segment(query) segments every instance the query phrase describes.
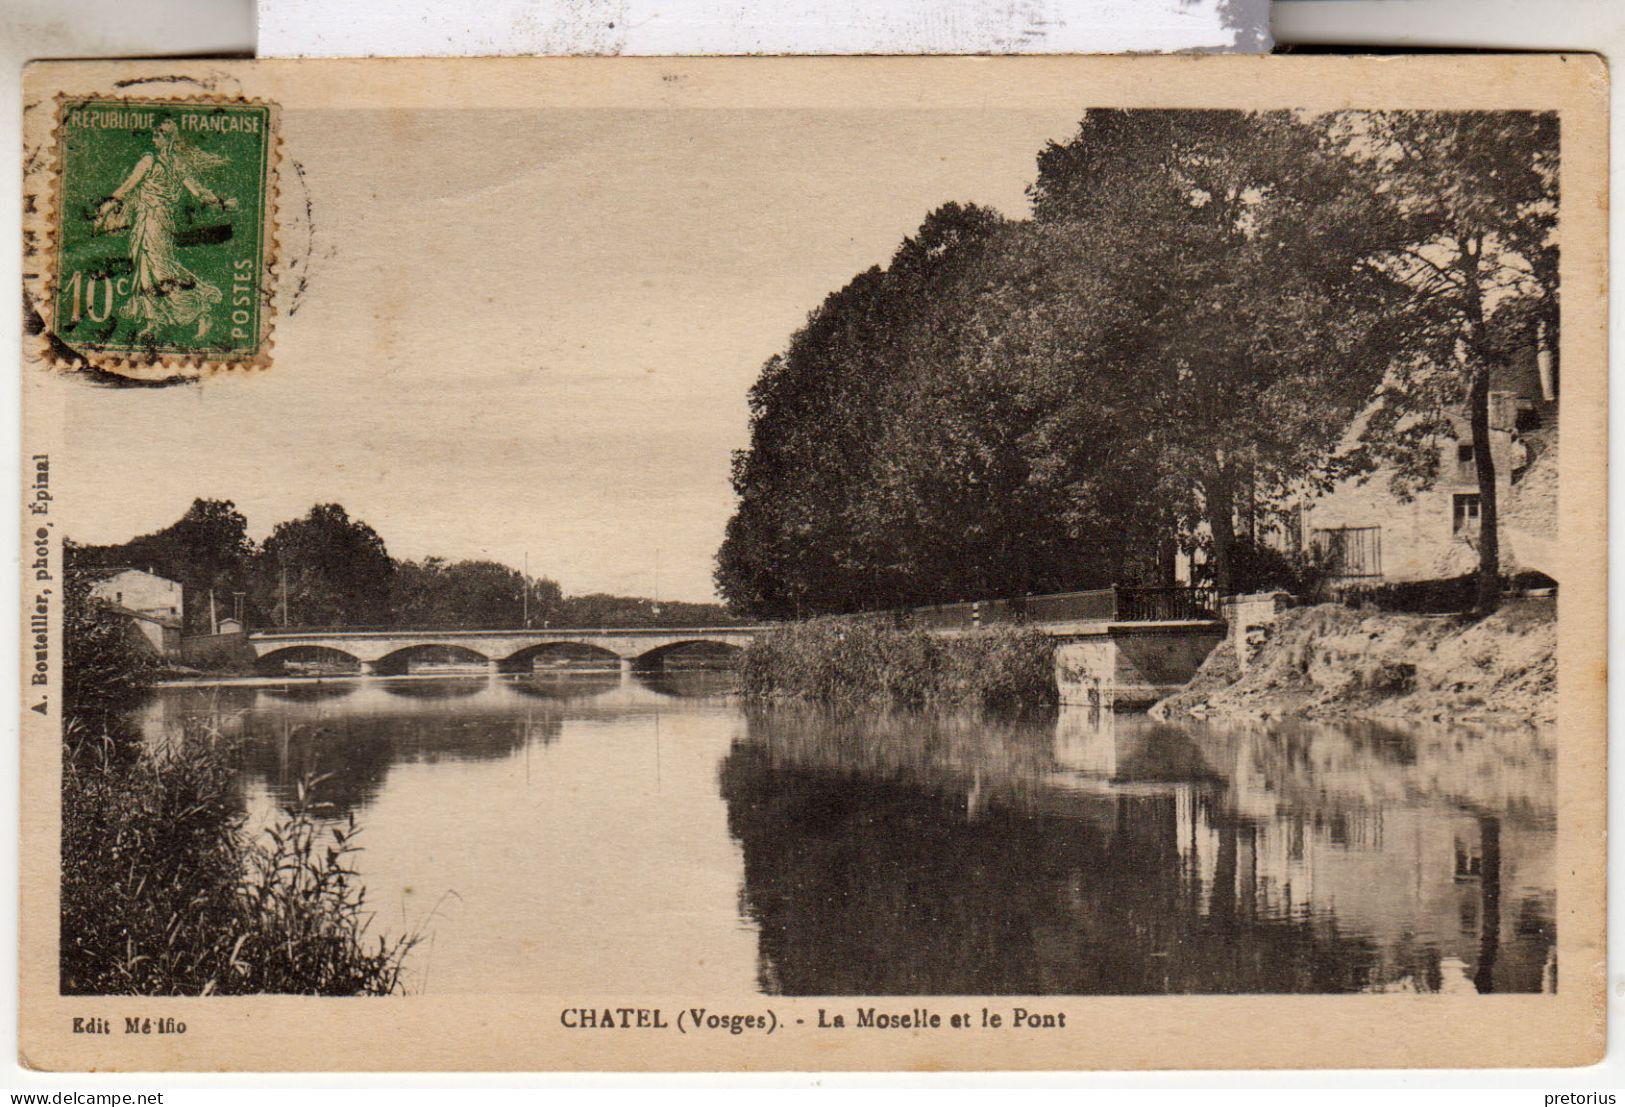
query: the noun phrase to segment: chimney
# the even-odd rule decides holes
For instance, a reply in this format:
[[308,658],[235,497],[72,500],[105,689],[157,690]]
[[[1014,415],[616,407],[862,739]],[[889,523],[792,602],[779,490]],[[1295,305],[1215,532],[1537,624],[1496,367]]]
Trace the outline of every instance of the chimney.
[[1542,397],[1545,402],[1553,402],[1556,398],[1553,371],[1553,356],[1549,343],[1547,325],[1543,319],[1537,325],[1537,354],[1536,358]]

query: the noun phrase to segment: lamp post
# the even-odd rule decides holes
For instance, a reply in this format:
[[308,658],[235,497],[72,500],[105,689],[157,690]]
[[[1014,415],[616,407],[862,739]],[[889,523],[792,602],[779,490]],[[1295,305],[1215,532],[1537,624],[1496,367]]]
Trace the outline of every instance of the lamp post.
[[660,582],[660,549],[657,545],[655,553],[654,588],[652,608],[652,615],[658,619],[661,609],[659,598]]

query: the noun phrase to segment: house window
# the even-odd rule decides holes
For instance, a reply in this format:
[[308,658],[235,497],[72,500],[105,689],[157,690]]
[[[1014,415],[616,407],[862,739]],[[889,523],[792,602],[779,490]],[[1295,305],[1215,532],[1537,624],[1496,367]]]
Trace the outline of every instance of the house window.
[[1457,881],[1482,879],[1483,871],[1482,850],[1478,844],[1469,845],[1458,837],[1454,844],[1455,861],[1454,876]]
[[1456,444],[1456,480],[1461,483],[1469,483],[1476,482],[1477,476],[1476,470],[1474,445],[1469,442]]
[[1471,494],[1457,494],[1453,496],[1453,531],[1458,534],[1477,531],[1480,518],[1480,496],[1476,493]]
[[1333,578],[1381,578],[1381,527],[1316,528],[1311,535],[1311,548],[1323,564]]

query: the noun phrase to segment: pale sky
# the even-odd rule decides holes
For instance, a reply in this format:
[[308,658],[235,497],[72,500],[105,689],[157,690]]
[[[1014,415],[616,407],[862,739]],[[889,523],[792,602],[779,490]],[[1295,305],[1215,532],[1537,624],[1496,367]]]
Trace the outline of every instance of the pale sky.
[[[558,580],[567,592],[655,593],[665,599],[712,600],[712,561],[732,509],[729,456],[748,442],[747,388],[825,294],[889,255],[931,209],[948,200],[982,203],[1019,218],[1041,144],[1074,133],[1084,105],[1057,104],[1052,112],[697,110],[286,112],[283,117],[283,262],[311,247],[306,291],[290,316],[288,276],[279,294],[271,369],[158,391],[106,390],[63,380],[70,457],[53,471],[76,540],[116,543],[173,522],[196,495],[235,500],[256,538],[317,502],[336,501],[377,529],[395,557],[493,558]],[[308,226],[292,160],[301,165],[311,207]]]

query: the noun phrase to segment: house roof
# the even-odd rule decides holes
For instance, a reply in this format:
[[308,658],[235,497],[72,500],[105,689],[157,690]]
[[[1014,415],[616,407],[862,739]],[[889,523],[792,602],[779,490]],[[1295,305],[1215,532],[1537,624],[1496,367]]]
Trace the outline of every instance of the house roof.
[[74,573],[97,580],[105,580],[129,573],[134,573],[179,587],[179,582],[162,576],[149,570],[130,566],[92,566],[74,568]]
[[116,603],[107,603],[106,607],[115,613],[123,616],[159,625],[168,628],[179,629],[182,625],[179,619],[171,617],[163,617],[148,613],[135,610]]

